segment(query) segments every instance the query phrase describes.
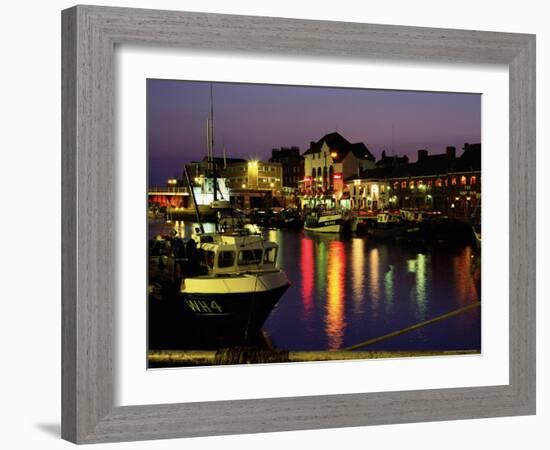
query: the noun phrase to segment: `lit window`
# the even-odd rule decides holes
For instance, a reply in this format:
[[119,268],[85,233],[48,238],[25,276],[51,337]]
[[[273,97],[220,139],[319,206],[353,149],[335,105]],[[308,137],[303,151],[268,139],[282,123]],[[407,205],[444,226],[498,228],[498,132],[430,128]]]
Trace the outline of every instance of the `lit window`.
[[457,184],[457,180],[456,177],[452,177],[451,182],[452,185],[456,185]]
[[393,185],[394,189],[397,189],[399,186],[399,182],[395,181],[397,182],[394,182]]
[[467,180],[465,176],[461,176],[460,183],[462,185],[466,185],[466,182]]
[[470,183],[471,185],[475,185],[476,183],[476,176],[471,176],[470,179]]
[[408,187],[407,186],[407,182],[406,181],[402,181],[401,183],[401,187],[404,188]]
[[410,189],[414,189],[414,181],[410,181],[409,183],[409,187]]

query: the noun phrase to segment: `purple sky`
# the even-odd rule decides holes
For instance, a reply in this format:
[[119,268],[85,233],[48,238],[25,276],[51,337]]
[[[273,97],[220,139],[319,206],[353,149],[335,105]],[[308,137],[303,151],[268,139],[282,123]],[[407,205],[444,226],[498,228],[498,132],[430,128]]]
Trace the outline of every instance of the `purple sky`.
[[[337,88],[220,83],[213,83],[214,111],[214,156],[221,156],[223,145],[227,150],[227,157],[254,158],[266,160],[270,157],[272,148],[299,146],[302,153],[307,150],[310,141],[316,141],[329,132],[337,131],[351,142],[363,141],[377,159],[383,150],[398,155],[407,154],[412,162],[416,160],[416,150],[426,148],[431,153],[442,153],[447,145],[457,146],[457,156],[465,142],[473,143],[481,141],[481,94],[440,93]],[[152,185],[165,184],[167,178],[181,174],[182,165],[188,161],[200,159],[206,154],[205,128],[210,106],[210,83],[166,80],[148,80],[148,110],[149,180]]]

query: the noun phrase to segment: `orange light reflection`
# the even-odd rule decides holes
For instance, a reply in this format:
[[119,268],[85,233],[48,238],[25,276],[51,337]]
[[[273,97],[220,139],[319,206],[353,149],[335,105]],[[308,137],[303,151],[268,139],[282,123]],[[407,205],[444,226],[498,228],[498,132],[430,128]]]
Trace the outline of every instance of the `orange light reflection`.
[[313,240],[304,238],[301,241],[301,278],[302,284],[301,286],[302,302],[304,313],[304,319],[308,320],[313,310],[314,304],[313,300],[314,282],[314,277],[315,265]]
[[344,269],[345,261],[345,250],[344,243],[340,241],[332,241],[329,246],[328,263],[328,278],[325,329],[328,339],[329,350],[335,350],[341,348],[343,340],[344,330],[346,325],[345,320],[345,291],[344,287],[345,279]]
[[352,278],[354,313],[357,314],[363,311],[362,305],[363,307],[365,292],[365,287],[364,283],[365,279],[365,261],[364,246],[365,242],[364,239],[355,238],[352,242],[351,267],[352,271]]

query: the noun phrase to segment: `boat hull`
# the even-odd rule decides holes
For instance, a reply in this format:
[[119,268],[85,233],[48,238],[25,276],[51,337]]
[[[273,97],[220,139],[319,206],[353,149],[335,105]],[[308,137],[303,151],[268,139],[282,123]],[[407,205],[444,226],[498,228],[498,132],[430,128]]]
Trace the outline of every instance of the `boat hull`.
[[318,218],[309,218],[305,220],[304,226],[304,230],[312,232],[323,233],[341,233],[345,231],[347,225],[349,228],[349,222],[344,221],[341,215],[332,215],[322,216]]
[[205,326],[218,328],[220,332],[237,331],[248,331],[260,328],[290,285],[283,271],[264,274],[248,274],[214,278],[200,277],[185,280],[185,287],[179,292],[186,311]]
[[334,224],[322,224],[318,226],[311,226],[306,225],[304,226],[304,230],[312,232],[323,233],[341,233],[343,230],[343,225],[340,223],[336,223]]
[[235,331],[261,328],[276,305],[288,288],[289,285],[262,292],[227,294],[182,294],[183,301],[187,311],[197,320],[208,326],[215,326],[224,330],[230,329]]

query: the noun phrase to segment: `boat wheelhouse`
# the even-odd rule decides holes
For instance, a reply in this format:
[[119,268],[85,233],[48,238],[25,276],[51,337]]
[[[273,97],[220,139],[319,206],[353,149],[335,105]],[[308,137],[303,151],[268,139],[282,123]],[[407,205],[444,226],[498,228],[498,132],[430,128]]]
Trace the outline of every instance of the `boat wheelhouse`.
[[196,258],[199,266],[197,271],[184,276],[181,281],[180,294],[188,311],[199,318],[215,320],[217,324],[221,322],[233,328],[244,329],[261,327],[277,303],[289,287],[290,283],[284,272],[276,266],[278,247],[276,243],[265,239],[260,235],[242,229],[224,232],[196,234],[193,239],[197,246]]

